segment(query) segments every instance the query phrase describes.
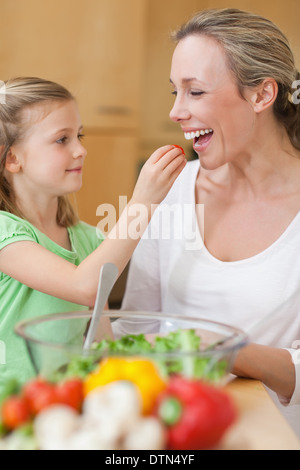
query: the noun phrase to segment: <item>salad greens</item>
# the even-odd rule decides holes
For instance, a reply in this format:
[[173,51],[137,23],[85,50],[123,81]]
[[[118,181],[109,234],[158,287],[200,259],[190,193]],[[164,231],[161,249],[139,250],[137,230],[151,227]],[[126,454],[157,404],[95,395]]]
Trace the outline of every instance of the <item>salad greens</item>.
[[155,361],[163,376],[168,376],[172,374],[180,374],[190,378],[201,378],[215,381],[223,377],[227,369],[227,361],[216,356],[212,355],[201,356],[196,354],[200,351],[201,339],[193,329],[187,330],[180,329],[173,332],[169,332],[166,336],[156,336],[152,342],[148,341],[144,334],[132,335],[126,335],[119,339],[115,340],[111,340],[105,339],[98,343],[94,343],[92,347],[93,353],[89,356],[82,356],[72,358],[66,369],[57,373],[54,379],[58,380],[75,376],[84,378],[97,367],[100,358],[110,355],[142,355],[150,358]]

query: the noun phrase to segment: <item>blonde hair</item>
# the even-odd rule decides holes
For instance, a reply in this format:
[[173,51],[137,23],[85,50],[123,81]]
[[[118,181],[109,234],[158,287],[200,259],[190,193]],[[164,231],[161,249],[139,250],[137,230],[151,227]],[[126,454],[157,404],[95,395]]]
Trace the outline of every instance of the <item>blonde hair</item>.
[[[14,192],[12,187],[5,175],[5,166],[7,154],[11,146],[21,141],[25,134],[28,128],[28,122],[24,122],[24,110],[35,105],[52,102],[69,101],[74,99],[71,93],[62,86],[54,82],[34,77],[19,77],[8,80],[3,84],[4,94],[4,100],[0,106],[0,210],[12,213],[22,218],[25,218],[18,207]],[[78,217],[66,195],[58,197],[57,221],[59,225],[66,227],[73,225],[78,221]]]
[[197,34],[209,36],[221,44],[225,52],[229,67],[236,79],[241,95],[244,88],[259,85],[265,78],[274,78],[278,85],[278,94],[274,106],[274,112],[277,118],[285,127],[292,144],[296,149],[300,150],[300,106],[292,102],[293,82],[300,79],[300,75],[295,65],[294,57],[286,37],[274,23],[261,16],[237,9],[212,9],[201,11],[171,35],[177,43],[188,36]]

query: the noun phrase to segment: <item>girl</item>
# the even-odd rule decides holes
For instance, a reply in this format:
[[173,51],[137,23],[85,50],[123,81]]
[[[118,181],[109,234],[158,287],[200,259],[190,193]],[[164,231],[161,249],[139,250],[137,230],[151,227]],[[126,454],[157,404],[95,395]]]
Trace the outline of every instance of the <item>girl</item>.
[[[151,156],[142,169],[131,199],[116,226],[112,236],[105,240],[96,236],[96,229],[79,221],[66,196],[80,189],[82,182],[82,172],[86,151],[81,143],[82,125],[75,100],[68,90],[55,83],[37,78],[17,78],[6,82],[5,103],[0,105],[0,148],[1,152],[0,185],[0,279],[1,295],[0,318],[0,339],[6,343],[6,365],[0,365],[0,388],[8,377],[17,377],[22,381],[28,379],[33,371],[22,340],[16,337],[13,331],[15,323],[22,319],[48,313],[86,309],[94,305],[101,266],[107,262],[114,263],[121,274],[139,240],[124,236],[135,216],[130,216],[130,209],[136,204],[142,204],[146,209],[140,223],[145,229],[151,217],[151,205],[160,203],[185,165],[185,157],[179,148],[170,145],[160,148]],[[123,233],[122,237],[118,238],[117,233]]]

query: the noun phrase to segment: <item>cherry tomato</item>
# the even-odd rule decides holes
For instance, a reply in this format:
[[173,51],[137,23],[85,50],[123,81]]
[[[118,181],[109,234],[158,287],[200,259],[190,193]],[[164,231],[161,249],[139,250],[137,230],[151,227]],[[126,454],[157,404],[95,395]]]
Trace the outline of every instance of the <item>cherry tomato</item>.
[[69,406],[77,411],[80,411],[82,405],[83,399],[83,382],[79,379],[70,379],[58,385],[56,389],[57,396],[59,403],[61,403]]
[[30,412],[26,401],[24,397],[16,396],[11,396],[4,401],[2,405],[2,420],[4,425],[6,429],[11,430],[17,429],[17,428],[26,423],[30,420]]
[[177,145],[174,144],[173,146],[181,150],[184,155],[185,155],[185,154],[184,150],[181,146]]
[[32,414],[36,415],[43,410],[53,404],[57,404],[59,402],[58,399],[55,385],[47,382],[41,379],[37,379],[27,383],[23,388],[23,395],[27,403]]

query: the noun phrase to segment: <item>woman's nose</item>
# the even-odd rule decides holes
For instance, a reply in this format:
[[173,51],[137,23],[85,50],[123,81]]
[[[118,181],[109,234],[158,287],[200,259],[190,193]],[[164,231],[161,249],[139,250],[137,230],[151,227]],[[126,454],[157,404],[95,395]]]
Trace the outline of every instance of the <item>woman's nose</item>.
[[184,102],[181,101],[177,98],[169,114],[170,119],[175,122],[178,122],[188,120],[190,116],[190,113],[187,107],[185,106]]

